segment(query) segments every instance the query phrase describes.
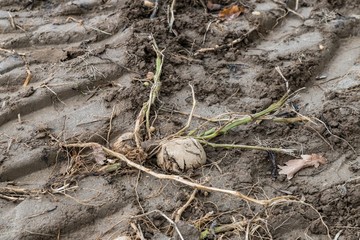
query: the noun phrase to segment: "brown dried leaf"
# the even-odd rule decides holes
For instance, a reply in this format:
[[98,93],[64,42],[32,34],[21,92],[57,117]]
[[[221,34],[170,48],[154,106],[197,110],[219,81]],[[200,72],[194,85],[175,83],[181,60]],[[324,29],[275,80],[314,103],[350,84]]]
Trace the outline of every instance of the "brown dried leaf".
[[238,16],[245,11],[245,8],[241,6],[236,5],[232,5],[232,6],[224,8],[219,12],[219,17],[221,18],[232,19]]
[[100,165],[104,165],[105,163],[104,161],[107,159],[103,150],[101,146],[97,145],[93,145],[92,147],[93,153],[94,158],[97,164],[98,163]]
[[282,170],[278,173],[281,174],[285,174],[287,175],[287,179],[291,179],[297,172],[304,168],[313,166],[316,168],[321,164],[325,164],[327,160],[322,156],[318,154],[312,154],[310,155],[301,155],[302,159],[296,159],[290,160],[284,164],[286,164],[286,166],[277,166]]

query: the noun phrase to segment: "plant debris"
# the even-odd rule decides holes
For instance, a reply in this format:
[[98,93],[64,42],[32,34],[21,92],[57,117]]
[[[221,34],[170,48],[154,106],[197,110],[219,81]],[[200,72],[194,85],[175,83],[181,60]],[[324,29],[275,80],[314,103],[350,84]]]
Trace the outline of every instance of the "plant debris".
[[285,174],[287,175],[287,179],[292,179],[295,174],[302,169],[305,168],[313,166],[316,168],[321,164],[325,164],[327,160],[322,156],[318,154],[312,154],[310,155],[301,155],[301,159],[296,159],[290,160],[286,162],[286,166],[277,166],[282,170],[278,173],[281,174]]
[[245,11],[245,8],[241,6],[237,5],[231,5],[233,6],[223,8],[219,13],[219,18],[230,20],[235,18],[239,16],[239,15]]
[[104,165],[106,160],[106,157],[101,147],[97,145],[94,145],[93,147],[92,145],[93,155],[96,162],[97,163],[100,165]]

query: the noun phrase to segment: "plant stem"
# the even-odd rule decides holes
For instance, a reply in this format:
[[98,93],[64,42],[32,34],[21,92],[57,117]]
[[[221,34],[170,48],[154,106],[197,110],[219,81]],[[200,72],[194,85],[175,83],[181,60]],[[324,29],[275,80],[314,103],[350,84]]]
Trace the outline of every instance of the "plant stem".
[[287,154],[291,154],[295,152],[297,150],[295,149],[288,149],[276,148],[257,146],[246,145],[228,144],[218,144],[209,142],[204,140],[198,139],[198,140],[201,144],[208,145],[215,148],[236,148],[252,150],[260,150],[267,151],[278,152]]
[[226,133],[231,129],[232,129],[240,125],[243,125],[254,121],[261,117],[270,113],[280,108],[286,101],[288,99],[289,91],[286,92],[286,93],[278,102],[274,103],[264,110],[255,114],[243,117],[239,119],[236,119],[231,121],[225,125],[217,129],[214,128],[214,129],[206,131],[206,133],[194,138],[200,139],[209,140]]
[[141,145],[140,129],[143,123],[145,117],[145,124],[147,132],[148,138],[151,139],[150,122],[150,113],[151,107],[154,103],[160,91],[161,85],[160,77],[162,70],[163,63],[164,57],[162,53],[159,49],[154,38],[153,39],[153,48],[157,55],[156,62],[156,70],[154,75],[153,84],[151,88],[148,101],[144,103],[142,108],[138,115],[138,116],[135,123],[134,132],[134,136],[137,147],[140,147]]

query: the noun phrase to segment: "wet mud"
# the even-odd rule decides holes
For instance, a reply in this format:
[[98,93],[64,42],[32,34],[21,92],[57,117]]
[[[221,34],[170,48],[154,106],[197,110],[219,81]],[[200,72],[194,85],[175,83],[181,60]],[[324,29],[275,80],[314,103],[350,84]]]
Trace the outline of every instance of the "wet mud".
[[[307,204],[291,202],[264,208],[221,193],[200,191],[182,215],[177,225],[184,239],[199,239],[199,232],[235,222],[248,221],[244,224],[221,233],[209,234],[207,239],[334,239],[360,239],[360,108],[360,8],[356,1],[336,0],[300,0],[298,10],[294,13],[295,1],[256,0],[246,1],[212,1],[225,6],[237,3],[244,6],[245,12],[234,18],[226,20],[219,19],[217,11],[211,11],[198,0],[175,1],[173,31],[169,30],[167,13],[172,1],[160,1],[156,16],[151,18],[154,9],[144,6],[143,1],[110,0],[96,1],[0,1],[0,239],[127,239],[139,239],[135,229],[142,232],[144,239],[178,239],[169,222],[157,212],[140,218],[134,216],[157,210],[170,217],[188,201],[193,189],[177,183],[158,179],[124,165],[114,173],[101,174],[91,170],[95,160],[85,150],[78,159],[74,151],[64,151],[63,144],[74,142],[97,142],[108,146],[119,134],[133,130],[136,118],[143,104],[149,97],[150,88],[144,81],[148,72],[154,72],[156,55],[152,46],[154,38],[164,55],[161,92],[152,113],[152,120],[155,127],[154,138],[161,139],[180,130],[186,122],[192,106],[190,83],[193,87],[197,103],[191,128],[202,124],[204,118],[211,118],[227,112],[250,114],[261,111],[282,97],[288,87],[293,93],[290,106],[302,115],[318,119],[315,125],[307,122],[283,123],[264,121],[241,126],[216,139],[220,142],[298,149],[298,155],[317,153],[327,158],[327,164],[302,170],[289,180],[283,175],[275,177],[269,153],[263,151],[213,148],[205,145],[208,163],[199,169],[181,173],[185,177],[209,186],[236,190],[258,199],[287,195],[297,197]],[[278,166],[295,157],[277,153],[274,157]],[[157,172],[163,172],[151,158],[143,164]],[[23,84],[28,75],[27,69],[31,70],[31,80],[25,88]],[[78,172],[68,168],[75,159]],[[10,189],[22,189],[18,192],[5,192]],[[280,68],[284,78],[275,70]],[[216,48],[208,51],[201,51],[207,48]]]

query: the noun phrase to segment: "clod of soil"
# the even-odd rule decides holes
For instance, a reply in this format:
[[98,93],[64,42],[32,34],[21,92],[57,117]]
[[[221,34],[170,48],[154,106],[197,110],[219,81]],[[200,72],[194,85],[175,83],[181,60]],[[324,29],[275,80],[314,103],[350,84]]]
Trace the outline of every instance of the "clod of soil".
[[196,139],[188,137],[189,138],[175,138],[168,141],[162,144],[160,150],[157,155],[157,163],[163,170],[168,171],[177,172],[184,171],[197,168],[206,163],[206,154],[202,146]]

